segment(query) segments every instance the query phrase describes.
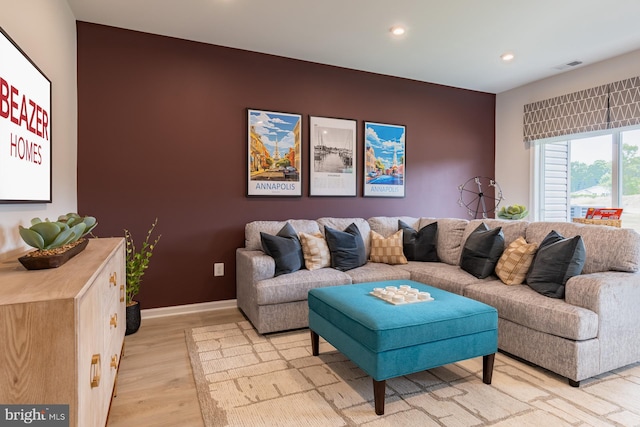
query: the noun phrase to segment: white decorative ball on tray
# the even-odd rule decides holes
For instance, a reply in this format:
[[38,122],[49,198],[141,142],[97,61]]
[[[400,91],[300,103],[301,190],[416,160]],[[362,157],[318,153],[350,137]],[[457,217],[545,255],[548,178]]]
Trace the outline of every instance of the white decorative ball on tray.
[[395,305],[434,301],[429,292],[424,292],[412,287],[409,285],[400,285],[399,288],[395,286],[387,286],[384,288],[376,287],[369,294]]

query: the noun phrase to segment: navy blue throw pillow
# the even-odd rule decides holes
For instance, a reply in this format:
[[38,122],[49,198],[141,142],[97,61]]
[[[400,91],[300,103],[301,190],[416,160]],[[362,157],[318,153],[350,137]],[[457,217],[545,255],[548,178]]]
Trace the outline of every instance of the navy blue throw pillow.
[[367,263],[366,251],[362,237],[358,228],[354,222],[343,231],[341,231],[325,226],[325,236],[331,255],[331,267],[341,271],[345,271],[362,266]]
[[439,262],[440,260],[437,254],[437,222],[433,222],[417,231],[401,220],[398,220],[398,227],[403,230],[403,252],[408,261],[412,261],[435,262]]
[[304,267],[304,259],[301,244],[295,230],[291,224],[287,222],[285,226],[274,236],[260,231],[262,248],[266,254],[274,258],[276,267],[275,272],[275,276],[291,273],[299,270]]
[[553,298],[563,299],[565,295],[565,284],[572,277],[581,274],[586,258],[586,250],[582,237],[578,235],[572,238],[565,238],[553,229],[543,240],[539,246],[526,279],[527,285],[541,294]]

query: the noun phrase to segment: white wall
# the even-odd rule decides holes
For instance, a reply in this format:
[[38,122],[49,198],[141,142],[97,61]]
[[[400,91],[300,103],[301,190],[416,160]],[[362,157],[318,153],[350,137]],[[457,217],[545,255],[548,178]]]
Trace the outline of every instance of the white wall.
[[27,249],[18,233],[18,225],[29,225],[30,218],[37,217],[53,219],[64,213],[75,212],[77,208],[76,174],[77,168],[77,88],[76,33],[75,18],[65,0],[0,0],[0,25],[4,30],[38,66],[52,82],[52,167],[53,183],[52,194],[53,204],[0,204],[0,259],[8,258]]
[[585,66],[508,91],[496,95],[496,140],[495,179],[501,186],[506,204],[525,204],[533,207],[530,181],[532,177],[530,151],[523,142],[523,108],[525,104],[633,77],[640,76],[640,50],[605,61]]

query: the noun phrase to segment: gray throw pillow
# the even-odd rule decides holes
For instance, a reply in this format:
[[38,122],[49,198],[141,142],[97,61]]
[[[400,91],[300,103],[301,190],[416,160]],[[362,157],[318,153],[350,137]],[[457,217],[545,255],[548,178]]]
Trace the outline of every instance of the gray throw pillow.
[[398,227],[403,230],[403,251],[406,258],[410,261],[439,262],[440,260],[437,254],[437,234],[438,226],[437,222],[431,223],[417,231],[401,220],[398,220]]
[[301,244],[295,230],[291,224],[287,222],[283,228],[274,236],[260,231],[262,248],[265,253],[273,258],[276,266],[275,271],[275,276],[291,273],[300,270],[304,265],[304,259]]
[[325,236],[331,255],[331,267],[341,271],[345,271],[362,266],[367,263],[366,251],[362,237],[358,228],[354,222],[343,231],[341,231],[325,226]]
[[500,226],[489,230],[485,223],[481,223],[468,237],[463,247],[460,264],[461,268],[479,279],[483,279],[491,275],[504,249],[504,235]]
[[541,294],[549,297],[562,299],[565,295],[565,284],[572,277],[581,274],[586,258],[586,250],[581,236],[576,236],[572,238],[565,238],[554,230],[549,233],[542,241],[534,258],[533,262],[526,279],[527,285]]

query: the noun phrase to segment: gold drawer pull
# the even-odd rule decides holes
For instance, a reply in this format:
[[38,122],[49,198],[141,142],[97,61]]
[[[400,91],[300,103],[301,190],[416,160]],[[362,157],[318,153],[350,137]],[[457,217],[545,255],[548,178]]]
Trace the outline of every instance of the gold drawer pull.
[[93,354],[91,361],[91,380],[90,384],[92,388],[98,387],[100,382],[100,354]]
[[120,284],[120,302],[124,302],[125,300],[125,287],[123,283],[121,286]]
[[118,273],[114,272],[110,275],[109,282],[109,283],[113,285],[114,287],[117,286],[117,274]]
[[111,316],[110,317],[110,326],[114,326],[112,327],[117,328],[117,313],[115,313]]
[[118,356],[117,354],[113,354],[115,355],[111,356],[111,360],[110,367],[114,369],[117,369],[118,363]]

